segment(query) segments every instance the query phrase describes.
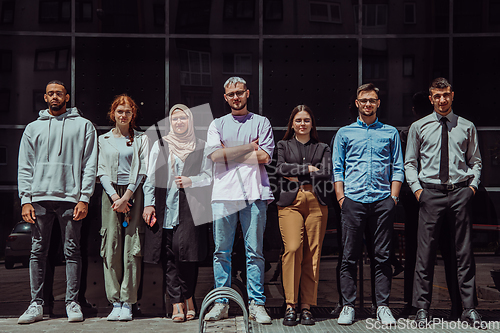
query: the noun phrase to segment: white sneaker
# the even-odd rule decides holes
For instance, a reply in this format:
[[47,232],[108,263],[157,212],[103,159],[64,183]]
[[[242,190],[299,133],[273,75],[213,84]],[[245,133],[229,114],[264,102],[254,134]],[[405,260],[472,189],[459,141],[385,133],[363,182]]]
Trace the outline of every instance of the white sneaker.
[[122,305],[120,314],[119,315],[119,320],[122,321],[130,321],[133,319],[132,312],[132,304],[125,302]]
[[257,323],[264,324],[270,324],[273,322],[272,321],[266,310],[264,305],[257,305],[254,300],[252,300],[249,306],[249,316],[251,320],[255,320]]
[[29,306],[27,310],[20,316],[18,320],[18,324],[27,324],[42,320],[43,318],[43,306],[37,304],[35,300]]
[[204,320],[207,321],[215,321],[223,319],[228,318],[228,315],[229,305],[224,303],[215,303],[215,304],[211,310],[205,315]]
[[118,321],[120,317],[120,313],[122,308],[122,304],[119,302],[114,302],[113,304],[113,308],[111,312],[107,317],[107,320],[110,321]]
[[74,301],[73,300],[70,304],[66,305],[66,309],[68,320],[68,322],[79,322],[83,321],[83,313],[82,313],[80,305]]
[[391,311],[388,306],[378,306],[377,311],[377,319],[384,325],[396,325],[397,323]]
[[344,306],[338,318],[338,324],[343,325],[350,325],[353,323],[355,315],[355,311],[353,307],[349,306],[345,305],[347,306]]

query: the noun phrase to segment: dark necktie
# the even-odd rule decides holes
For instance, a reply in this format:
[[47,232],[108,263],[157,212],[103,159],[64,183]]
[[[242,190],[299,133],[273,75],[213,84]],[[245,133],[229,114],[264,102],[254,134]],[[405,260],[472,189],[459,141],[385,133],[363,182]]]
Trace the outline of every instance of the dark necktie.
[[446,117],[442,117],[440,121],[442,126],[441,143],[441,148],[439,177],[442,184],[447,183],[449,176],[449,157],[448,136],[448,132],[447,123],[448,119]]

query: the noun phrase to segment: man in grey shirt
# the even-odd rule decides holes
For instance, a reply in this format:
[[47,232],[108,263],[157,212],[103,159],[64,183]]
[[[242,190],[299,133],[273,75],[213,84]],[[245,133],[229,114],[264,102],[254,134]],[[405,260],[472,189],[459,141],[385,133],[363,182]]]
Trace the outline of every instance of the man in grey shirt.
[[477,131],[473,123],[452,113],[452,104],[454,96],[451,84],[444,78],[437,78],[431,84],[429,91],[429,99],[434,108],[433,113],[413,123],[410,128],[407,143],[405,166],[406,178],[420,205],[417,241],[417,254],[413,292],[413,306],[417,308],[416,322],[420,325],[425,325],[429,320],[429,310],[431,301],[435,259],[440,229],[443,224],[448,224],[452,246],[455,252],[452,256],[456,261],[458,282],[464,310],[461,319],[477,329],[482,326],[481,318],[475,309],[477,305],[477,299],[475,285],[475,264],[472,251],[471,232],[472,228],[469,213],[470,200],[477,191],[482,165],[478,144]]

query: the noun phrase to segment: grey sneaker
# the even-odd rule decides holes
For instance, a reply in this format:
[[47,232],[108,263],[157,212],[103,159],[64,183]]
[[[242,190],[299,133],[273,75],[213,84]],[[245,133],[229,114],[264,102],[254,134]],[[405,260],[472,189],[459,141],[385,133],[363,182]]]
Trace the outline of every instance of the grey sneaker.
[[355,315],[355,311],[353,307],[349,306],[345,305],[347,306],[344,306],[338,318],[338,324],[343,325],[350,325],[353,323]]
[[38,305],[36,302],[32,302],[29,306],[27,310],[20,316],[18,320],[18,324],[27,324],[42,320],[43,318],[43,307],[42,305]]
[[66,305],[66,309],[68,320],[68,322],[79,322],[83,321],[83,313],[82,313],[80,305],[74,301],[72,301],[72,302]]
[[130,321],[133,319],[132,312],[132,304],[125,302],[122,304],[121,311],[119,316],[119,320],[122,321]]
[[254,300],[252,300],[249,306],[249,319],[254,320],[258,323],[263,324],[270,324],[273,322],[272,321],[266,310],[264,305],[257,305]]
[[122,308],[122,304],[119,302],[114,302],[113,304],[113,308],[111,312],[107,317],[107,320],[110,321],[118,321],[120,317],[120,313]]
[[211,310],[205,315],[204,320],[207,321],[215,321],[223,319],[228,318],[228,315],[229,305],[224,303],[215,303],[215,304]]
[[393,316],[391,311],[388,306],[378,306],[377,311],[377,318],[381,323],[383,325],[396,325],[397,323],[394,317]]

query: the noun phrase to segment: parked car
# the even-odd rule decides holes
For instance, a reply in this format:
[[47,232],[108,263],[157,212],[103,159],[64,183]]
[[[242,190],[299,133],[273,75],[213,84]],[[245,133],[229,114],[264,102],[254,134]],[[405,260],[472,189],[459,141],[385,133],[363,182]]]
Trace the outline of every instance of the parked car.
[[21,262],[24,267],[29,267],[29,262],[31,246],[31,224],[23,221],[16,224],[10,234],[7,238],[6,242],[5,257],[5,267],[8,269],[12,269],[15,263]]

